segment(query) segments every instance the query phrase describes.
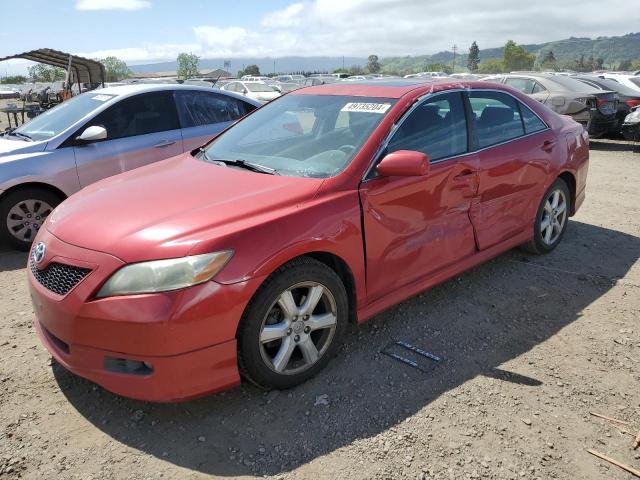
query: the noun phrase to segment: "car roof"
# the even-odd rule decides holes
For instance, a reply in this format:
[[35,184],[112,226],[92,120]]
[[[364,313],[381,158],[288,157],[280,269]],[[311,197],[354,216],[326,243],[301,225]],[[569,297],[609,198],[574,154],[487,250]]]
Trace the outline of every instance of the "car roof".
[[130,96],[142,93],[161,91],[166,91],[183,90],[194,91],[215,92],[241,100],[244,102],[253,104],[255,106],[260,106],[261,104],[247,97],[225,90],[214,87],[193,85],[171,84],[133,84],[109,87],[89,91],[95,94],[99,94],[116,95],[120,97]]
[[486,88],[508,90],[495,83],[476,80],[445,78],[430,78],[390,79],[372,79],[368,80],[334,83],[303,88],[290,93],[287,95],[336,95],[393,98],[400,98],[412,92],[417,94],[462,88]]

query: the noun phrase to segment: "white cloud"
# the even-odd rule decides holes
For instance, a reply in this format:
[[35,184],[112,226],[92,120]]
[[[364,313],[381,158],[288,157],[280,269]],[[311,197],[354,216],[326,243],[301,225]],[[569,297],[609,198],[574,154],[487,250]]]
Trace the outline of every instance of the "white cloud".
[[151,7],[151,2],[147,0],[76,0],[76,10],[125,10],[129,11],[147,8]]
[[[620,16],[619,12],[628,10],[628,0],[608,0],[606,9],[602,8],[602,2],[593,0],[540,0],[533,2],[522,0],[506,3],[502,0],[374,0],[307,0],[292,3],[284,9],[272,11],[265,15],[256,29],[239,26],[201,25],[192,29],[192,38],[185,44],[146,44],[132,48],[108,51],[128,61],[174,60],[179,52],[190,51],[202,57],[275,57],[292,55],[313,56],[365,56],[372,54],[383,56],[428,54],[451,48],[454,43],[463,51],[475,39],[482,48],[501,46],[510,38],[519,43],[536,43],[576,36],[587,36],[593,38],[604,35],[616,35],[637,30],[637,22],[634,16]],[[141,0],[80,0],[79,4],[119,4],[146,3]],[[103,52],[86,55],[103,57]]]
[[282,10],[275,11],[268,14],[261,20],[261,25],[266,28],[285,28],[297,26],[301,23],[301,15],[305,9],[305,4],[301,3],[294,3]]

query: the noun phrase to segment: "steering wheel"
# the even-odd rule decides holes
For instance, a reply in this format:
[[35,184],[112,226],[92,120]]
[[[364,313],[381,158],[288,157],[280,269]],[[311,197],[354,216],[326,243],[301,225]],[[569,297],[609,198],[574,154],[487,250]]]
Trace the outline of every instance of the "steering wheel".
[[355,146],[347,144],[339,147],[338,150],[339,150],[348,155],[351,153],[355,150]]

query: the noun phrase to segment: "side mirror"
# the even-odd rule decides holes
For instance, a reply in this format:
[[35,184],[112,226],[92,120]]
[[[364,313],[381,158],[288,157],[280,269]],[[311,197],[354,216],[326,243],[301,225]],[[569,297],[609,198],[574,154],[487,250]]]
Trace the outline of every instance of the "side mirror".
[[428,156],[424,153],[416,151],[404,150],[399,150],[386,155],[380,162],[377,167],[377,172],[383,176],[423,176],[428,173],[430,164]]
[[243,94],[247,94],[248,92],[249,91],[245,88],[243,88],[242,91]]
[[80,136],[76,137],[76,140],[83,142],[90,142],[99,140],[103,140],[107,138],[107,131],[104,127],[98,126],[90,126],[84,130]]

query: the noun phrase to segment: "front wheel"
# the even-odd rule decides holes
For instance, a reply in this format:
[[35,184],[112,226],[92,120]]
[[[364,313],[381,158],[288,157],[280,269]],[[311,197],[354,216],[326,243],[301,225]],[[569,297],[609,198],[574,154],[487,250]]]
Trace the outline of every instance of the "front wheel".
[[240,370],[244,377],[261,387],[282,389],[292,387],[309,379],[319,372],[335,353],[345,329],[348,317],[348,302],[345,288],[339,276],[328,266],[311,258],[303,257],[283,266],[268,278],[249,304],[241,321],[238,333],[238,353]]
[[571,208],[570,199],[570,193],[565,181],[561,179],[557,179],[545,193],[543,197],[536,216],[534,228],[534,235],[532,240],[528,243],[524,245],[525,249],[536,254],[545,254],[550,252],[556,248],[560,242],[565,232],[568,225],[569,212]]
[[19,250],[28,251],[38,231],[51,211],[61,202],[60,198],[52,192],[39,188],[24,188],[7,193],[0,203],[0,236],[4,242]]

